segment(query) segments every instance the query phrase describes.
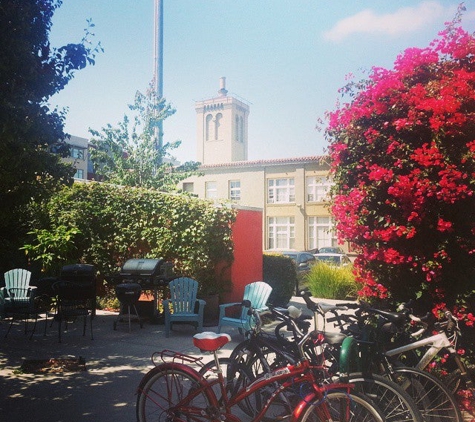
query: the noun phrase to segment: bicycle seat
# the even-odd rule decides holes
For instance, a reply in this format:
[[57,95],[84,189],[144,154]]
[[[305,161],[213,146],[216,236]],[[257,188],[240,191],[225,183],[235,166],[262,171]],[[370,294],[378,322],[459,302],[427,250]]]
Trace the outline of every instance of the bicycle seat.
[[193,344],[202,351],[206,351],[211,352],[215,351],[219,349],[231,341],[231,337],[227,334],[223,333],[219,334],[212,332],[204,332],[193,335]]

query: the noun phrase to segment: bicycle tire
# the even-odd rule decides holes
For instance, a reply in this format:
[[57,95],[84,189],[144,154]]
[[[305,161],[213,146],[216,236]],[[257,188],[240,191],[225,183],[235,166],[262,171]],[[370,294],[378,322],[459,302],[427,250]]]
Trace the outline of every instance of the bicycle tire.
[[286,352],[282,349],[282,345],[275,339],[267,339],[263,341],[259,338],[253,338],[244,341],[237,345],[231,353],[230,358],[234,363],[246,366],[251,374],[256,378],[275,369],[281,368],[289,364],[295,364],[296,360],[291,353]]
[[[189,420],[198,421],[210,421],[209,410],[218,407],[217,399],[212,389],[206,387],[207,383],[197,371],[183,364],[171,363],[163,363],[153,368],[144,375],[138,387],[136,405],[137,422],[165,421],[172,420],[178,414],[186,419],[189,413]],[[189,395],[188,409],[184,407],[177,407],[177,404]]]
[[393,380],[403,387],[404,390],[413,398],[426,421],[433,422],[441,421],[452,422],[462,422],[463,419],[456,399],[449,389],[437,378],[428,372],[408,367],[397,367],[393,369],[394,373]]
[[297,420],[300,422],[324,422],[328,420],[336,421],[355,422],[382,422],[385,420],[379,409],[372,403],[365,398],[354,392],[349,393],[337,391],[332,391],[327,393],[322,402],[314,403],[307,403]]
[[454,370],[450,374],[443,378],[447,386],[451,392],[452,394],[456,395],[457,391],[466,389],[465,382],[463,378],[462,373],[459,368]]
[[374,374],[353,373],[341,377],[343,381],[354,385],[354,391],[359,393],[373,402],[384,415],[387,422],[400,422],[405,421],[422,422],[424,419],[416,403],[410,395],[406,392],[396,383],[381,376]]
[[[225,389],[229,395],[233,393],[233,385],[239,381],[227,378],[228,368],[232,363],[231,359],[227,358],[219,358],[219,363],[221,367],[221,370],[223,373]],[[216,363],[214,359],[208,362],[202,366],[198,372],[206,381],[211,382],[217,379],[218,375],[216,367]],[[222,397],[221,384],[215,382],[212,388],[214,392],[220,403],[222,401]]]

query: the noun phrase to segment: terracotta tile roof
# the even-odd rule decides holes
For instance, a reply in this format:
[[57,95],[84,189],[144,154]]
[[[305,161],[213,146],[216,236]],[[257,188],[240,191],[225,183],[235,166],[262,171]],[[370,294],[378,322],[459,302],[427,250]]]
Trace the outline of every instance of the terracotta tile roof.
[[205,169],[217,168],[230,167],[241,167],[262,166],[266,166],[288,164],[300,163],[313,162],[318,162],[321,164],[325,164],[329,157],[325,155],[319,156],[312,156],[300,157],[286,158],[263,160],[239,161],[223,163],[201,165],[200,168]]

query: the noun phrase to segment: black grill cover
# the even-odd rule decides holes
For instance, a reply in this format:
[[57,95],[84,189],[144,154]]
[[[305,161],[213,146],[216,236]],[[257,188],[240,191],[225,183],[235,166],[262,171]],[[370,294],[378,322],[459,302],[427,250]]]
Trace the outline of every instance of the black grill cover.
[[128,305],[132,305],[137,303],[140,297],[142,288],[140,284],[136,283],[120,283],[115,288],[117,297],[119,301],[123,304]]

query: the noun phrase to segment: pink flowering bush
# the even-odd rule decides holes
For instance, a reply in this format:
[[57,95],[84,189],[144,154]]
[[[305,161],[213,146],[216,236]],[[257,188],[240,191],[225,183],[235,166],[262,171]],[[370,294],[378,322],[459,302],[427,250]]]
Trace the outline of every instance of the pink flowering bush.
[[397,57],[392,70],[372,68],[367,81],[347,85],[344,94],[350,94],[350,100],[328,114],[329,124],[326,131],[334,181],[332,208],[339,239],[350,242],[358,255],[355,265],[362,295],[403,301],[413,298],[425,298],[435,310],[448,306],[456,312],[468,326],[474,326],[471,301],[467,300],[475,285],[475,37],[462,29],[460,13],[427,48],[410,48]]

